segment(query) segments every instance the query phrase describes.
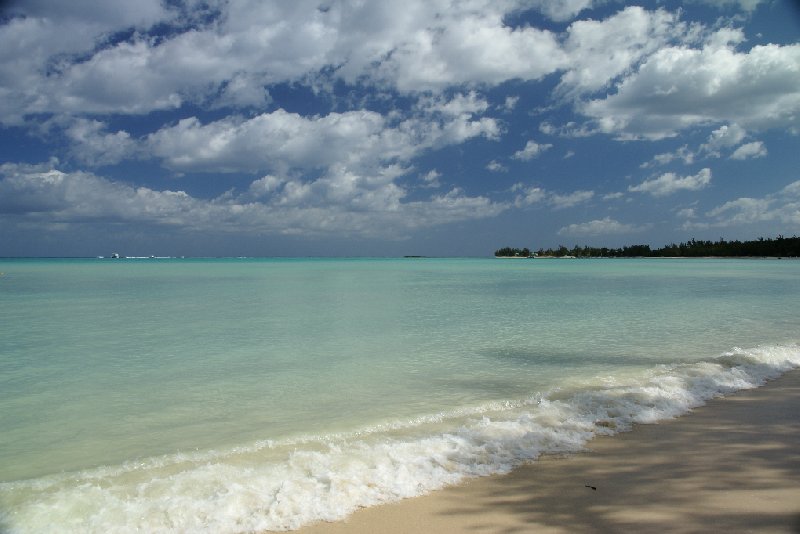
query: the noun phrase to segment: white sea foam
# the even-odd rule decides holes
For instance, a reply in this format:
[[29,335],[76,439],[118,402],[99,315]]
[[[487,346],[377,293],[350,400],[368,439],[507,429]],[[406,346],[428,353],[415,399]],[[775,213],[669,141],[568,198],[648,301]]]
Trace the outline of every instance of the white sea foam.
[[423,494],[471,477],[505,472],[544,453],[578,451],[594,436],[629,429],[633,423],[651,423],[683,414],[713,397],[758,386],[800,365],[800,346],[793,344],[733,350],[709,361],[658,366],[635,378],[604,377],[591,387],[507,403],[498,403],[372,427],[348,434],[304,438],[283,443],[263,442],[230,450],[166,456],[123,465],[26,481],[0,484],[3,514],[0,526],[12,532],[241,532],[294,529],[313,521],[341,519],[358,508]]

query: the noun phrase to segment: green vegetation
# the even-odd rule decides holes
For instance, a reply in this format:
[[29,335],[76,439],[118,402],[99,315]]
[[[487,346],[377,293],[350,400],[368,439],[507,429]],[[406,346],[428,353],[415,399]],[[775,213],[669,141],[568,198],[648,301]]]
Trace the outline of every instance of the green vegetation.
[[505,247],[495,251],[495,256],[500,257],[531,257],[531,251],[527,248],[521,248],[523,249],[509,247]]
[[[571,250],[562,245],[555,249],[538,249],[535,256],[563,257],[567,256],[582,257],[767,257],[800,257],[800,236],[785,237],[780,235],[776,238],[761,238],[750,241],[727,241],[721,238],[715,242],[692,239],[686,243],[672,244],[656,249],[651,249],[649,245],[634,245],[617,248],[580,246],[576,245]],[[495,256],[503,257],[510,256],[520,256],[527,257],[531,255],[528,248],[521,249],[506,247],[496,251]]]

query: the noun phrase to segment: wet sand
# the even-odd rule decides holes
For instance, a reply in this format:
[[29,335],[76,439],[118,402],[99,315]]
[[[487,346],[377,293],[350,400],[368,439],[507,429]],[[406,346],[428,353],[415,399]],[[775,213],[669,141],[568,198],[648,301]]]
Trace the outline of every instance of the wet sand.
[[590,441],[587,452],[563,458],[547,457],[506,475],[482,478],[421,497],[359,511],[340,522],[315,524],[300,530],[301,534],[382,533],[506,533],[672,532],[677,533],[723,532],[800,532],[800,370],[795,370],[761,388],[717,399],[683,417],[653,425],[638,425],[633,431]]

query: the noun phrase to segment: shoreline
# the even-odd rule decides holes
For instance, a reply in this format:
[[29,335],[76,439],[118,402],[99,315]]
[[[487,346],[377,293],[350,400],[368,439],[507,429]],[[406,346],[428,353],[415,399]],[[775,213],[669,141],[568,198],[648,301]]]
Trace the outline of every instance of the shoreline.
[[360,510],[340,522],[311,524],[297,531],[302,534],[387,533],[436,532],[440,534],[468,532],[492,533],[527,532],[707,532],[711,531],[800,532],[800,397],[800,369],[794,369],[758,388],[740,391],[723,398],[717,398],[679,418],[648,425],[636,425],[632,431],[593,439],[584,452],[565,457],[545,456],[508,474],[478,478],[423,496]]

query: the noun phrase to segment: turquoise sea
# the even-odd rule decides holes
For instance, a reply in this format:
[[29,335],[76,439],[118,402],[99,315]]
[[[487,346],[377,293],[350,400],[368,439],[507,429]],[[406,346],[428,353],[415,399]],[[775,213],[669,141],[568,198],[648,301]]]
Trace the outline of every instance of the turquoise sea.
[[244,532],[293,529],[313,521],[341,519],[357,508],[422,494],[471,477],[503,472],[548,452],[578,451],[591,438],[682,414],[714,396],[756,386],[800,364],[800,260],[671,259],[519,260],[483,259],[6,259],[0,266],[0,532]]

